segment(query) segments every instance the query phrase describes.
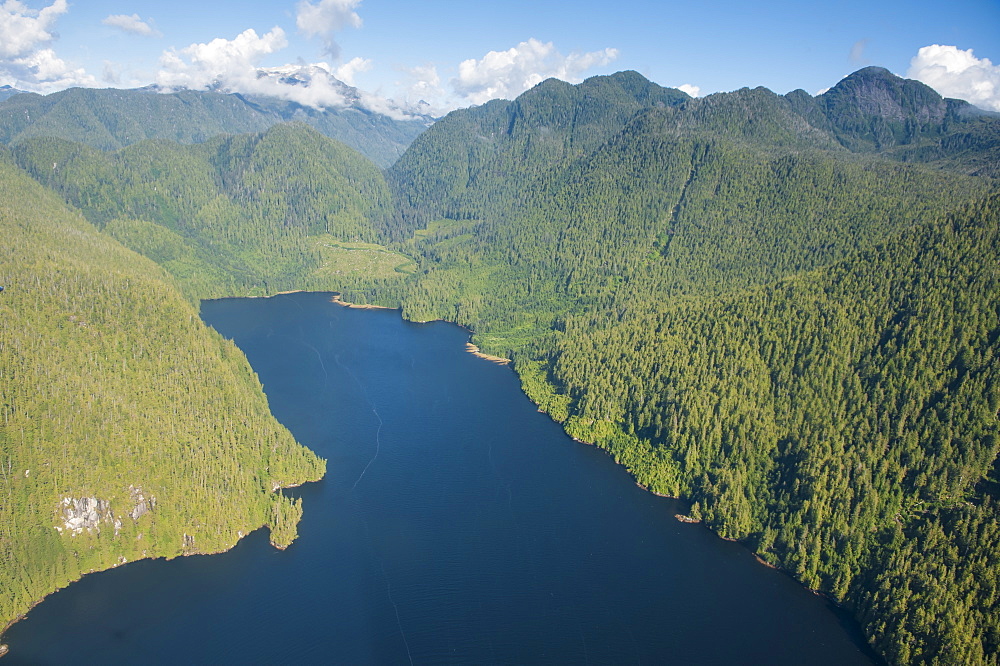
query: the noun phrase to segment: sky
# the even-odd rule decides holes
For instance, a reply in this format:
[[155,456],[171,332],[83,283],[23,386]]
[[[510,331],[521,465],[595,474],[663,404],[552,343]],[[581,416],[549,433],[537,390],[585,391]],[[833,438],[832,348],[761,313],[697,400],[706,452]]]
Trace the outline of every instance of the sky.
[[[816,95],[863,66],[880,65],[901,76],[922,80],[945,96],[963,98],[985,109],[1000,112],[1000,0],[846,0],[836,3],[738,1],[610,0],[407,0],[171,0],[0,0],[0,84],[43,94],[74,86],[135,88],[155,83],[165,89],[214,87],[237,92],[270,94],[318,107],[346,104],[342,81],[359,89],[363,106],[400,116],[420,111],[436,115],[498,97],[511,99],[546,78],[555,77],[574,83],[594,75],[634,69],[659,85],[677,87],[696,96],[762,85],[780,94],[799,88]],[[309,85],[290,85],[279,76],[295,70]]]

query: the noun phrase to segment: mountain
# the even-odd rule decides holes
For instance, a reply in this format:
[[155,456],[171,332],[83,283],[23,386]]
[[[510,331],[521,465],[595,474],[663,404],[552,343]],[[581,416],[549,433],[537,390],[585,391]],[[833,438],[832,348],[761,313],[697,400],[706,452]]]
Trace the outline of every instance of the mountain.
[[10,97],[25,92],[7,85],[3,85],[5,86],[0,86],[0,102]]
[[604,113],[600,133],[575,129],[575,113],[552,115],[545,99],[566,84],[546,83],[517,99],[453,112],[420,136],[388,173],[407,221],[419,230],[403,246],[419,263],[409,289],[367,293],[376,303],[400,303],[409,318],[455,320],[475,331],[474,342],[486,352],[512,357],[527,393],[574,437],[603,446],[652,491],[692,499],[692,517],[753,548],[759,556],[855,611],[873,644],[894,663],[994,663],[1000,651],[1000,616],[994,603],[1000,571],[1000,533],[996,509],[998,380],[998,186],[993,177],[1000,119],[877,69],[865,69],[815,99],[800,91],[782,97],[760,87],[647,107],[622,94],[623,113]]
[[181,143],[199,143],[219,135],[262,131],[275,124],[292,121],[303,122],[351,146],[383,168],[394,162],[410,143],[432,120],[426,117],[402,120],[368,110],[356,104],[322,110],[288,101],[270,97],[184,90],[178,92],[162,93],[152,88],[135,90],[74,88],[43,96],[28,92],[0,101],[0,143],[14,145],[31,137],[56,137],[85,144],[101,150],[117,150],[146,139],[164,139]]
[[513,101],[495,100],[482,106],[450,113],[429,139],[415,143],[390,172],[390,181],[406,185],[395,188],[405,217],[418,225],[437,216],[468,217],[477,215],[480,203],[470,200],[464,193],[492,193],[490,204],[524,187],[526,179],[583,155],[609,138],[640,110],[677,105],[690,98],[682,91],[659,87],[634,72],[622,72],[610,76],[594,77],[577,86],[554,79],[546,80]]
[[0,254],[0,397],[2,470],[0,500],[0,626],[5,627],[44,596],[90,572],[142,558],[214,552],[232,547],[243,535],[263,525],[271,526],[273,542],[284,547],[294,536],[301,505],[274,491],[320,478],[326,464],[304,448],[272,416],[255,374],[237,347],[200,322],[196,309],[180,295],[166,271],[108,237],[13,164],[5,149],[0,149],[0,221],[5,239]]
[[[11,220],[38,201],[85,217],[105,242],[109,236],[160,264],[189,299],[301,288],[338,289],[351,301],[397,306],[412,320],[446,319],[467,326],[484,352],[511,357],[527,394],[576,438],[603,446],[650,490],[691,500],[690,519],[701,521],[854,612],[873,645],[892,663],[996,663],[1000,650],[1000,523],[996,520],[1000,469],[1000,347],[1000,237],[1000,119],[877,68],[865,68],[818,96],[747,88],[694,99],[627,71],[574,84],[548,80],[517,98],[453,112],[420,134],[385,174],[351,149],[303,125],[285,124],[225,136],[176,122],[151,105],[147,126],[192,146],[155,138],[105,152],[49,131],[116,137],[115,112],[74,91],[17,128],[7,168],[18,177],[4,194]],[[154,97],[167,106],[187,99],[193,109],[177,117],[252,119],[241,110],[258,102],[229,95],[179,93]],[[380,272],[345,268],[360,243],[386,260]],[[21,94],[0,105],[6,114]]]
[[268,294],[291,289],[329,289],[337,286],[322,277],[330,243],[372,243],[378,240],[390,216],[391,196],[379,169],[357,152],[301,123],[278,124],[260,133],[217,136],[194,146],[147,139],[112,153],[56,138],[25,138],[11,149],[18,163],[44,185],[58,192],[99,228],[132,249],[155,260],[172,273],[185,293],[193,299],[242,294]]

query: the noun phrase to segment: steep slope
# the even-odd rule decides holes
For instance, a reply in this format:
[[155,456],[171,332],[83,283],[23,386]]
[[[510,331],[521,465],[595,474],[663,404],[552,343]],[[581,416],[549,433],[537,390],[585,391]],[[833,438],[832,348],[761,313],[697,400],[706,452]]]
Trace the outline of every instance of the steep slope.
[[386,167],[395,161],[413,139],[427,127],[432,119],[399,120],[353,107],[318,110],[277,99],[208,92],[184,91],[173,93],[159,93],[152,90],[92,89],[74,88],[43,96],[28,92],[0,101],[0,143],[14,145],[32,137],[55,137],[88,145],[101,150],[117,150],[147,139],[163,139],[180,143],[201,143],[217,135],[261,132],[276,124],[292,121],[303,122],[359,151],[381,167]]
[[726,536],[747,541],[763,557],[855,609],[864,620],[873,643],[895,662],[988,663],[997,656],[1000,619],[994,604],[1000,567],[1000,526],[997,521],[995,470],[998,460],[997,417],[1000,406],[1000,251],[1000,198],[996,195],[946,218],[929,222],[834,266],[745,292],[655,306],[609,327],[581,316],[571,319],[527,387],[539,404],[559,405],[569,434],[604,445],[654,491],[694,499],[693,515]]
[[321,276],[327,248],[333,242],[374,243],[389,218],[390,194],[378,168],[348,147],[300,123],[276,125],[262,133],[213,138],[200,145],[184,145],[163,141],[144,141],[112,154],[60,139],[42,138],[26,139],[13,148],[19,163],[42,183],[58,191],[98,226],[131,248],[150,257],[168,269],[193,299],[240,294],[268,294],[291,289],[344,287],[343,281],[333,282]]
[[512,101],[494,100],[483,106],[452,112],[427,140],[418,140],[389,171],[390,182],[395,184],[407,230],[439,217],[474,218],[508,204],[518,193],[531,189],[536,176],[584,155],[620,131],[626,122],[643,109],[677,105],[690,98],[683,92],[655,85],[634,72],[622,72],[609,76],[593,77],[576,86],[554,79],[547,80]]
[[[1000,295],[997,181],[1000,120],[878,69],[865,69],[815,99],[800,90],[782,97],[759,87],[694,100],[627,72],[572,85],[549,80],[512,102],[498,101],[451,114],[421,135],[388,173],[399,211],[389,210],[386,185],[372,169],[304,127],[285,127],[260,134],[214,139],[198,146],[146,142],[112,155],[60,140],[26,139],[15,148],[19,162],[113,235],[167,267],[191,295],[271,292],[284,288],[351,287],[349,298],[401,306],[410,319],[446,318],[470,327],[483,350],[512,357],[527,393],[577,438],[601,444],[651,489],[692,499],[692,515],[853,609],[879,651],[897,663],[996,663],[1000,648],[996,582],[1000,577],[1000,531],[997,526]],[[323,275],[321,248],[332,243],[338,239],[391,241],[420,263],[414,272],[391,279]]]
[[855,152],[877,152],[894,159],[935,164],[947,169],[995,177],[1000,176],[1000,137],[1000,116],[979,109],[962,100],[944,99],[929,87],[917,81],[902,79],[879,67],[867,67],[844,78],[828,91],[814,98],[799,89],[785,96],[795,111],[815,127],[830,133],[842,145]]
[[[548,147],[529,143],[511,152],[512,138],[489,144],[462,132],[476,118],[480,123],[495,122],[496,109],[482,107],[445,117],[425,134],[389,173],[404,203],[444,195],[446,204],[424,209],[424,215],[444,215],[405,244],[407,254],[424,257],[426,270],[402,299],[407,313],[415,319],[448,318],[474,328],[484,345],[505,356],[537,334],[544,334],[563,314],[597,309],[618,318],[666,298],[702,296],[766,282],[837,261],[905,227],[955,207],[989,190],[983,180],[910,167],[846,151],[832,136],[804,122],[787,101],[769,91],[746,89],[670,107],[641,109],[627,122],[612,123],[599,141],[588,131],[589,148],[554,160]],[[516,174],[521,164],[532,164],[520,175],[505,176],[503,183],[467,177],[470,167],[455,168],[447,159],[427,160],[410,182],[410,168],[428,155],[442,156],[449,151],[475,156],[493,174]],[[577,144],[568,119],[560,127],[544,126],[563,146]],[[517,104],[531,109],[537,98],[526,94]],[[524,128],[522,136],[540,132]],[[414,208],[413,223],[422,216]]]
[[[995,181],[961,174],[988,173],[1000,122],[880,70],[863,70],[821,98],[748,89],[638,112],[578,152],[569,152],[574,131],[568,119],[519,129],[522,136],[558,136],[557,149],[540,141],[495,141],[480,130],[507,116],[511,107],[497,103],[444,118],[419,139],[389,173],[409,215],[431,221],[404,246],[421,264],[409,290],[369,292],[382,303],[397,298],[412,319],[448,318],[472,328],[480,348],[512,357],[527,393],[575,437],[604,446],[651,490],[693,499],[692,515],[856,611],[874,645],[895,663],[995,663],[1000,649],[995,583],[1000,574],[995,495],[998,451],[998,245],[1000,202]],[[479,164],[516,186],[471,177]],[[442,206],[422,205],[440,195]]]
[[237,348],[201,323],[194,308],[181,297],[165,271],[104,235],[16,167],[5,152],[0,155],[0,224],[4,237],[0,255],[0,412],[0,622],[3,628],[42,597],[87,573],[143,557],[165,557],[227,549],[250,530],[269,524],[274,544],[285,545],[293,538],[300,508],[274,490],[321,478],[325,464],[301,446],[272,417],[255,375]]
[[0,101],[5,100],[10,97],[25,92],[12,87],[9,85],[0,86]]

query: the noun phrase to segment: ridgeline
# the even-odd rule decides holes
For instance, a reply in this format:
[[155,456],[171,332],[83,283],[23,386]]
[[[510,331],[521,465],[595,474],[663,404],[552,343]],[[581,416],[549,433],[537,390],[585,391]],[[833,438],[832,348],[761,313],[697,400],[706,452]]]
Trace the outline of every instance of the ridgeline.
[[[747,89],[695,99],[628,71],[571,85],[547,80],[518,98],[453,112],[419,136],[385,173],[352,149],[301,124],[246,128],[251,134],[170,138],[101,145],[38,125],[19,128],[6,162],[2,212],[13,239],[0,275],[4,291],[3,425],[5,551],[11,553],[10,583],[23,590],[3,620],[82,572],[138,556],[137,533],[163,544],[158,554],[217,548],[236,539],[227,502],[248,502],[246,527],[272,522],[280,534],[300,510],[270,491],[318,475],[322,467],[274,424],[244,359],[200,325],[186,299],[310,289],[341,290],[347,301],[396,306],[414,320],[446,319],[470,328],[482,352],[512,359],[527,394],[576,438],[603,446],[650,490],[691,500],[691,515],[855,612],[874,647],[892,663],[996,664],[1000,656],[999,579],[1000,255],[1000,118],[878,68],[865,68],[818,96]],[[217,401],[198,401],[218,381],[255,415],[250,431],[278,444],[225,456],[185,457],[174,479],[173,450],[211,448],[213,433],[231,433],[233,447],[247,433]],[[150,392],[95,398],[96,387],[147,386],[187,376],[187,402],[156,401],[162,419],[131,403]],[[89,497],[110,520],[99,534],[54,530]],[[169,360],[157,341],[180,335],[201,341]],[[157,454],[148,479],[121,467],[124,459]],[[193,492],[190,513],[166,515],[165,498]],[[156,510],[114,521],[139,506],[138,493],[156,496]],[[97,340],[110,350],[85,346],[98,322],[119,322]],[[68,545],[85,542],[94,554],[68,559]],[[208,434],[189,434],[192,413]],[[98,246],[111,248],[89,254],[68,248]],[[56,106],[85,113],[68,98]],[[0,118],[19,96],[0,103]],[[43,299],[39,284],[57,291]]]

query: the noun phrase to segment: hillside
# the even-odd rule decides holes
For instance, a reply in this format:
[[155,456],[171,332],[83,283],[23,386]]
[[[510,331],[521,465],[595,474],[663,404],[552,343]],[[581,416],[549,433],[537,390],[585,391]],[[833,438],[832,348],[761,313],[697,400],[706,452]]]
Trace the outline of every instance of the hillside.
[[293,538],[301,506],[274,491],[321,478],[326,464],[301,446],[272,417],[256,376],[236,347],[202,324],[195,309],[181,296],[164,270],[103,234],[11,163],[8,153],[0,151],[0,223],[5,237],[0,256],[0,447],[0,590],[0,627],[6,626],[42,597],[87,573],[145,557],[166,557],[227,549],[248,532],[268,524],[274,543],[284,546]]
[[502,130],[499,120],[531,116],[540,87],[516,100],[454,112],[421,136],[389,173],[410,225],[428,225],[403,246],[420,261],[416,279],[404,292],[369,292],[378,303],[398,300],[413,319],[447,318],[471,328],[484,351],[512,357],[528,394],[577,438],[604,446],[652,490],[693,499],[693,516],[856,611],[874,645],[894,663],[996,663],[999,645],[994,583],[1000,573],[996,515],[997,341],[997,183],[989,177],[1000,120],[877,69],[854,73],[820,98],[748,89],[634,111],[609,120],[598,139],[575,152],[571,121]]
[[15,145],[33,137],[53,137],[81,143],[103,151],[113,151],[149,139],[163,139],[179,143],[200,143],[218,135],[261,132],[276,124],[295,121],[310,125],[323,134],[347,144],[383,168],[389,166],[403,153],[410,142],[430,124],[431,119],[396,120],[387,116],[351,106],[318,110],[278,99],[211,92],[187,91],[161,93],[147,89],[93,89],[74,88],[42,96],[31,92],[0,99],[0,144]]
[[[390,219],[391,198],[381,172],[359,153],[303,124],[279,124],[261,133],[216,137],[194,146],[156,140],[143,141],[116,152],[104,152],[84,145],[50,137],[26,139],[12,148],[18,163],[45,185],[60,193],[95,225],[130,248],[151,258],[171,272],[184,292],[194,299],[239,295],[266,295],[293,289],[326,289],[351,287],[349,276],[337,276],[327,269],[333,252],[345,243],[375,244]],[[406,259],[394,254],[398,265]]]
[[[351,149],[299,123],[181,143],[151,139],[108,152],[25,125],[11,150],[12,159],[50,191],[36,197],[68,215],[72,205],[101,232],[160,264],[189,299],[301,289],[337,289],[350,301],[399,306],[413,320],[447,319],[469,327],[482,351],[512,358],[526,393],[576,438],[601,445],[651,490],[692,500],[691,515],[855,612],[873,645],[892,663],[996,663],[1000,656],[1000,527],[997,522],[1000,303],[1000,172],[1000,119],[876,67],[851,74],[821,96],[750,88],[694,99],[627,71],[573,85],[550,79],[517,98],[453,112],[422,133],[385,174]],[[13,212],[37,198],[14,185],[7,195]],[[81,119],[90,103],[67,103],[66,114]],[[361,253],[377,258],[379,269],[351,264]]]

